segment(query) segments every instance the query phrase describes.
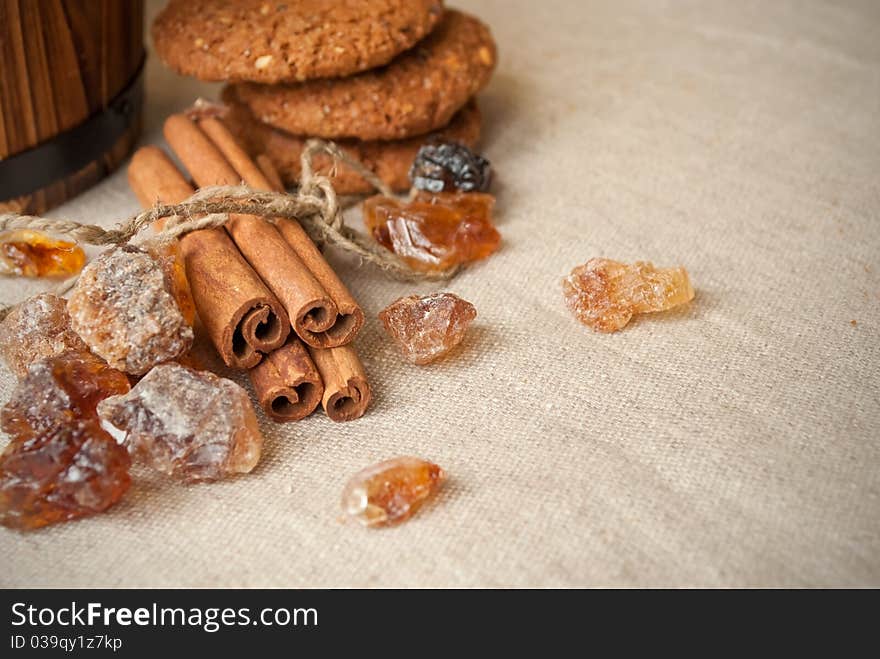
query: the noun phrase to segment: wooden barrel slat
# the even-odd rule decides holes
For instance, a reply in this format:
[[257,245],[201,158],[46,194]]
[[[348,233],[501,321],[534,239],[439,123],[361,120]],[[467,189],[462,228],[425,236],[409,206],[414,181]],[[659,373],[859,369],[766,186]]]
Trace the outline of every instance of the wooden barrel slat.
[[[97,0],[70,0],[64,3],[68,14],[68,22],[70,26],[79,60],[79,68],[90,107],[98,107],[111,100],[105,97],[101,88],[101,45],[103,41],[104,24],[103,12],[87,11],[86,5]],[[88,39],[77,38],[81,35],[95,35],[94,38]],[[103,5],[103,0],[99,1]]]
[[54,95],[52,88],[51,68],[48,59],[49,55],[43,27],[40,2],[29,2],[25,1],[20,5],[23,19],[23,33],[28,36],[26,45],[26,77],[30,82],[29,97],[26,101],[35,117],[37,137],[56,135],[59,131]]
[[[5,67],[0,67],[0,117],[9,114],[8,106],[13,95],[13,86]],[[12,56],[11,36],[5,28],[0,31],[0,61],[9,61]],[[6,122],[0,120],[0,154],[12,152],[11,136],[8,131]],[[10,25],[9,5],[0,2],[0,26]]]
[[32,108],[31,83],[27,74],[27,62],[24,43],[25,39],[23,31],[24,21],[18,0],[6,0],[9,18],[6,28],[9,49],[8,58],[4,58],[2,67],[9,80],[9,95],[4,104],[4,120],[10,140],[10,152],[0,153],[0,156],[10,155],[24,149],[38,141],[37,121]]
[[[104,108],[131,80],[143,58],[143,0],[0,0],[0,161],[50,139],[58,133],[78,125],[95,112]],[[39,213],[70,198],[96,182],[119,165],[133,147],[140,130],[140,119],[136,121],[107,153],[72,175],[26,197],[13,200],[0,200],[0,209]]]
[[[53,90],[54,105],[58,114],[57,118],[59,130],[67,130],[80,122],[83,115],[87,116],[90,112],[84,88],[79,66],[65,66],[50,77]],[[45,8],[44,21],[44,30],[50,63],[54,67],[64,62],[77,62],[78,58],[70,29],[61,0],[51,0]]]

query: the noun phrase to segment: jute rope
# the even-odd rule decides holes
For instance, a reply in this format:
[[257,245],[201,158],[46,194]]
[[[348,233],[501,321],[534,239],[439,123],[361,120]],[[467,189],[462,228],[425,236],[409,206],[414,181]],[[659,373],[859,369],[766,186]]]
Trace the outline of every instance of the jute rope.
[[[374,265],[395,278],[413,281],[430,281],[445,280],[456,274],[457,268],[434,273],[416,272],[393,253],[379,246],[366,236],[345,224],[341,205],[329,177],[314,172],[313,158],[321,152],[333,157],[332,176],[338,163],[342,162],[353,169],[383,195],[389,196],[393,194],[389,187],[370,170],[330,142],[314,139],[307,142],[301,157],[301,182],[295,193],[263,192],[244,186],[221,186],[202,188],[180,204],[158,205],[133,216],[111,229],[67,220],[15,214],[0,214],[0,232],[18,229],[32,229],[70,238],[80,244],[97,245],[125,245],[159,219],[167,219],[162,230],[149,239],[160,243],[171,241],[189,232],[223,226],[232,214],[254,215],[272,223],[289,220],[299,221],[316,243],[330,245],[358,256],[362,261]],[[74,278],[60,284],[53,292],[60,295],[66,293],[76,283]],[[0,305],[0,320],[6,315],[11,307]]]

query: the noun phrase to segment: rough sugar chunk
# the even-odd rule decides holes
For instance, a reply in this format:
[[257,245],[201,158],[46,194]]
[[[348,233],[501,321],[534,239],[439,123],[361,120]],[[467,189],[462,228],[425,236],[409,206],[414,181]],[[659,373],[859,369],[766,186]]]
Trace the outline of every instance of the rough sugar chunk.
[[130,459],[126,450],[100,427],[95,406],[106,396],[125,393],[129,388],[128,378],[91,353],[71,351],[33,363],[18,384],[11,399],[0,412],[0,427],[13,438],[0,458],[0,523],[15,528],[30,529],[103,511],[117,501],[128,488]]
[[165,277],[166,289],[170,292],[188,325],[192,327],[195,321],[196,313],[195,303],[193,299],[185,268],[185,264],[178,241],[165,244],[152,245],[147,248],[148,253],[159,263]]
[[451,293],[435,293],[424,297],[412,296],[400,298],[379,313],[379,317],[389,335],[397,342],[406,358],[416,364],[426,364],[441,358],[448,353],[462,341],[468,327],[477,315],[475,307],[470,303]]
[[205,371],[195,371],[175,363],[157,366],[135,385],[128,394],[109,398],[99,405],[98,411],[102,421],[126,433],[126,442],[133,457],[160,471],[188,481],[215,480],[232,474],[250,472],[260,459],[263,439],[247,393],[238,384]]
[[68,305],[72,327],[95,353],[102,357],[113,367],[135,375],[141,375],[157,364],[175,359],[189,349],[193,340],[193,331],[182,314],[169,290],[160,264],[148,254],[135,247],[123,246],[104,253],[85,267],[71,295]]
[[95,420],[79,420],[41,430],[25,439],[13,439],[0,457],[0,524],[19,529],[32,529],[101,512],[116,503],[130,486],[130,458],[126,450],[104,431]]
[[38,361],[30,366],[26,375],[19,382],[10,400],[0,412],[0,427],[14,438],[24,439],[42,431],[83,420],[97,420],[96,409],[98,402],[109,396],[127,393],[130,387],[127,376],[119,371],[111,368],[101,359],[89,352],[67,352],[60,355]]
[[345,486],[342,497],[342,508],[345,515],[367,526],[391,525],[408,519],[441,485],[445,478],[443,470],[437,465],[416,457],[399,457],[369,467],[355,474]]
[[630,265],[603,258],[595,258],[576,268],[563,280],[563,292],[566,305],[582,323],[599,332],[614,332],[624,327],[635,314],[663,311],[688,302],[694,298],[694,292],[687,272],[684,267],[666,268],[656,268],[649,262],[636,262]]
[[392,198],[380,196],[371,197],[364,202],[364,222],[376,241],[399,256],[414,269],[426,272],[437,272],[487,257],[499,247],[500,235],[494,226],[491,216],[495,198],[488,194],[459,192],[433,194],[421,192],[409,203]]
[[82,340],[71,328],[65,300],[49,293],[43,293],[30,298],[13,308],[0,325],[0,354],[11,371],[20,378],[26,374],[29,365],[43,358],[55,356],[69,350],[88,351],[88,348]]
[[26,277],[62,277],[74,275],[81,270],[85,261],[85,254],[82,248],[74,243],[55,239],[39,231],[24,229],[7,232],[0,236],[0,274],[14,275]]

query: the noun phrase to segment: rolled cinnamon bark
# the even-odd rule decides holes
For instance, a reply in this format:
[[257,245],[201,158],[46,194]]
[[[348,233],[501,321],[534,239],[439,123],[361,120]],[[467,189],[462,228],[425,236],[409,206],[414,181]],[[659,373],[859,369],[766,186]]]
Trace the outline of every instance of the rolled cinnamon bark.
[[295,336],[291,336],[285,345],[269,354],[255,367],[249,372],[259,403],[268,417],[279,422],[296,421],[308,416],[321,402],[324,392],[323,382],[314,363],[302,342]]
[[[284,307],[267,288],[241,255],[229,236],[221,228],[191,232],[181,237],[179,242],[192,294],[200,319],[217,351],[228,366],[238,368],[251,368],[261,360],[262,355],[283,345],[290,331],[290,322]],[[157,201],[172,204],[181,202],[193,193],[192,188],[163,151],[152,145],[137,150],[128,169],[130,185],[144,207],[150,207]]]
[[272,189],[281,192],[285,191],[285,187],[278,171],[270,159],[264,154],[260,154],[254,159],[256,164],[264,176],[270,184]]
[[[241,253],[285,307],[295,331],[307,344],[321,346],[326,343],[320,334],[335,325],[338,310],[331,298],[306,265],[274,226],[257,217],[245,215],[232,215],[225,226]],[[196,123],[184,115],[173,115],[165,121],[164,132],[167,141],[199,186],[238,185],[242,179]]]
[[361,417],[370,403],[372,395],[363,366],[353,346],[348,345],[326,349],[316,349],[309,346],[309,352],[319,372],[324,384],[322,403],[323,408],[330,419],[338,422],[354,420]]
[[[335,324],[324,332],[316,335],[313,341],[307,341],[310,345],[320,347],[332,347],[346,344],[353,340],[364,324],[364,314],[359,305],[300,224],[292,219],[278,222],[277,229],[305,264],[333,301],[338,311]],[[276,174],[274,183],[271,174],[275,170],[270,166],[268,171],[254,162],[218,117],[207,116],[199,119],[198,124],[236,172],[239,178],[249,186],[258,190],[283,192],[284,188]]]

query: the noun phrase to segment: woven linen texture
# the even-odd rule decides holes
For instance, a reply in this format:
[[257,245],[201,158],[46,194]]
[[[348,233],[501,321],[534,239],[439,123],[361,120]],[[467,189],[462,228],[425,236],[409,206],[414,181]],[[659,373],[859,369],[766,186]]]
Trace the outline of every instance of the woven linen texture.
[[[288,427],[264,423],[266,456],[252,475],[212,485],[181,486],[140,471],[128,496],[108,514],[25,535],[0,529],[3,586],[287,586],[880,585],[880,236],[880,4],[871,0],[819,2],[596,0],[475,0],[462,5],[489,23],[500,46],[500,67],[482,98],[486,153],[496,166],[501,251],[447,284],[401,284],[335,256],[334,261],[369,315],[358,345],[375,390],[375,403],[363,420],[333,424],[320,414]],[[687,266],[697,295],[687,308],[637,320],[617,335],[597,335],[577,323],[562,304],[559,279],[592,256]],[[401,527],[376,531],[339,524],[338,499],[347,476],[373,462],[408,453],[438,461],[451,477],[438,500]],[[452,360],[422,368],[406,364],[383,335],[374,314],[398,296],[446,288],[474,303],[480,313],[465,346]],[[217,95],[217,88],[174,76],[149,59],[147,141],[159,142],[162,119],[201,94]],[[110,225],[138,210],[122,172],[50,215]],[[39,286],[6,278],[0,285],[2,301],[20,300]],[[0,379],[0,400],[8,400],[14,382],[5,371]]]

